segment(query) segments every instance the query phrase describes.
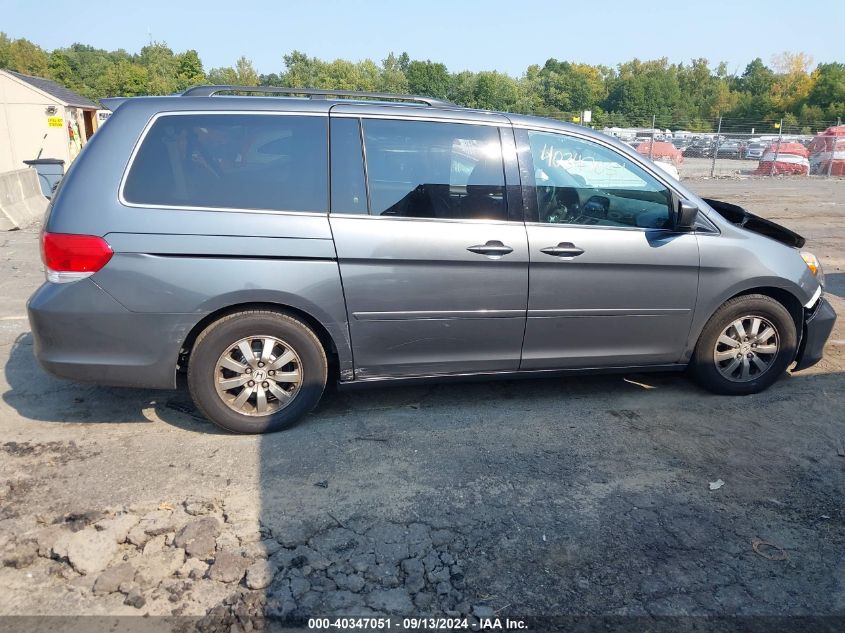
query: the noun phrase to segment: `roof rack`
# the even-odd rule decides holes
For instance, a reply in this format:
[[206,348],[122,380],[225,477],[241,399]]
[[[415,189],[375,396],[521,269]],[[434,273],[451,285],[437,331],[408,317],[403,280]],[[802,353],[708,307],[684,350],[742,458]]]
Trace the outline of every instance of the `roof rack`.
[[204,85],[190,88],[184,92],[181,96],[213,96],[226,92],[292,95],[302,95],[314,99],[325,99],[330,97],[361,98],[412,102],[425,104],[431,107],[456,107],[456,104],[444,100],[423,96],[361,91],[315,89],[303,88],[294,88],[271,86]]

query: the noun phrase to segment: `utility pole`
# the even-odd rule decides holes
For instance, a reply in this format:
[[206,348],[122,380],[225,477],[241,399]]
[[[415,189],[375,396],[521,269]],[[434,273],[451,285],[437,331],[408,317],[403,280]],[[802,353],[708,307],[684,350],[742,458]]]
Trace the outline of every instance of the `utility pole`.
[[830,178],[832,174],[832,170],[833,164],[835,158],[837,146],[837,134],[838,128],[841,124],[841,118],[837,116],[837,124],[832,137],[832,144],[831,151],[827,168],[827,177]]
[[716,138],[714,140],[712,147],[712,153],[710,177],[714,177],[716,160],[718,149],[720,135],[722,122],[722,118],[720,115],[719,119]]
[[653,152],[655,139],[655,135],[656,115],[653,115],[652,125],[651,140],[649,151],[649,159],[652,160],[653,158]]
[[783,132],[783,119],[780,119],[779,133],[774,160],[772,163],[770,171],[770,176],[773,176],[775,171],[776,166],[779,156],[779,152],[782,140]]

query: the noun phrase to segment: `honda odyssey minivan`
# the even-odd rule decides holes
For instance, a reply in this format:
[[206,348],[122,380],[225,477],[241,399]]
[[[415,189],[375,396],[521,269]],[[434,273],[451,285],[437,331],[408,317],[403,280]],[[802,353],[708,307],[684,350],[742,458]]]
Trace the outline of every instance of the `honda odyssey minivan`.
[[752,394],[768,387],[788,369],[801,370],[819,361],[836,316],[822,295],[823,271],[799,235],[728,203],[701,199],[629,147],[588,129],[548,119],[467,109],[426,97],[265,87],[205,86],[177,96],[104,100],[113,113],[77,158],[50,204],[41,240],[47,280],[27,304],[37,357],[45,369],[62,378],[136,387],[175,388],[182,373],[199,410],[220,427],[245,434],[287,428],[317,404],[330,377],[342,386],[467,377],[549,376],[574,373],[686,370],[704,387],[719,394]]

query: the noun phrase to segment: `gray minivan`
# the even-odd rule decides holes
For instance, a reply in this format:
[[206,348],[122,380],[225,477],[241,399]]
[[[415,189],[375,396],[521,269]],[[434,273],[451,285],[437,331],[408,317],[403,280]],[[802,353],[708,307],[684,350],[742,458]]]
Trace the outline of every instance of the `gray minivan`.
[[37,357],[45,369],[62,378],[136,387],[175,388],[183,372],[197,407],[212,421],[231,432],[269,432],[289,426],[318,403],[330,376],[345,385],[466,377],[542,376],[601,371],[688,370],[706,389],[725,394],[750,394],[769,387],[793,362],[795,371],[817,363],[836,316],[822,295],[823,272],[799,235],[728,203],[701,199],[624,144],[585,128],[547,119],[467,109],[425,97],[265,87],[197,86],[180,96],[104,100],[113,113],[76,160],[50,204],[41,242],[48,281],[30,298],[28,308]]

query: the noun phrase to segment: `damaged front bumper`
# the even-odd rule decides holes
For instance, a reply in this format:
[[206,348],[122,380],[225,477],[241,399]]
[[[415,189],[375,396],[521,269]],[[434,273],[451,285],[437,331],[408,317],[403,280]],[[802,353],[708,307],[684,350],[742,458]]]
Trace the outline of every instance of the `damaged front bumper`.
[[822,296],[816,303],[814,307],[805,311],[805,319],[802,338],[796,358],[796,364],[792,371],[799,371],[815,365],[822,359],[824,346],[832,331],[836,320],[836,314],[833,308]]

